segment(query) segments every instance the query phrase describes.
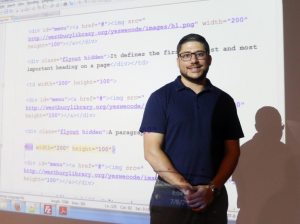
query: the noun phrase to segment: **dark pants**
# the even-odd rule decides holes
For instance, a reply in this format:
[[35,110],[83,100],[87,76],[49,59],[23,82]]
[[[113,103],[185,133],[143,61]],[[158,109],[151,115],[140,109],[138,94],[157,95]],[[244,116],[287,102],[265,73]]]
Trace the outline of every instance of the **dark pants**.
[[204,211],[200,212],[195,212],[190,209],[185,203],[182,193],[176,189],[168,187],[167,184],[158,183],[160,184],[156,184],[152,197],[150,205],[150,210],[151,224],[227,224],[227,220],[228,198],[227,193],[225,187],[221,188],[220,194],[214,198],[214,200]]

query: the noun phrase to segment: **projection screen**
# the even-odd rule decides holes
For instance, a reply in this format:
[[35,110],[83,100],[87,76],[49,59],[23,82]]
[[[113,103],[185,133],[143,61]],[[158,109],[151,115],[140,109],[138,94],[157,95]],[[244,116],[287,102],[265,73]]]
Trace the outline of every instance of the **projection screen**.
[[[149,222],[149,202],[156,176],[149,164],[144,160],[142,134],[138,131],[145,105],[150,94],[159,87],[174,80],[179,74],[176,62],[176,45],[181,37],[190,33],[198,33],[206,37],[211,47],[212,63],[208,76],[212,83],[227,92],[234,98],[245,135],[240,144],[251,138],[255,132],[254,119],[256,111],[263,106],[275,106],[285,121],[282,2],[278,0],[251,1],[241,0],[201,0],[197,1],[179,0],[94,0],[78,1],[37,0],[33,1],[0,1],[0,59],[1,103],[0,209],[5,211],[109,223],[143,224]],[[236,185],[231,179],[226,184],[229,196],[228,219],[234,224],[238,213]]]

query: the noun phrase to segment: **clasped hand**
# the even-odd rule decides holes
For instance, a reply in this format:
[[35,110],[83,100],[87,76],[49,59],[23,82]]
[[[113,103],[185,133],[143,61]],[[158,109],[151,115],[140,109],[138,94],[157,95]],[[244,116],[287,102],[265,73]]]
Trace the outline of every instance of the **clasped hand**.
[[212,202],[214,195],[212,191],[209,187],[208,185],[199,185],[197,186],[193,186],[192,189],[186,190],[184,191],[185,197],[185,199],[187,203],[192,209],[194,211],[200,212],[202,211]]

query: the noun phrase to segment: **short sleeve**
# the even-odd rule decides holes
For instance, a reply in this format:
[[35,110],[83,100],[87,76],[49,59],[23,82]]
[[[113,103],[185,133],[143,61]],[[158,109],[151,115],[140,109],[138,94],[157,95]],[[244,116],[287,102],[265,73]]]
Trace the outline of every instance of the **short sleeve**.
[[222,133],[219,133],[225,141],[226,140],[231,140],[238,139],[244,137],[244,136],[241,125],[239,120],[235,103],[233,99],[229,95],[226,94],[222,95],[218,103],[218,107],[217,111],[218,115],[217,115],[219,126],[220,124],[222,125],[218,127],[221,129]]

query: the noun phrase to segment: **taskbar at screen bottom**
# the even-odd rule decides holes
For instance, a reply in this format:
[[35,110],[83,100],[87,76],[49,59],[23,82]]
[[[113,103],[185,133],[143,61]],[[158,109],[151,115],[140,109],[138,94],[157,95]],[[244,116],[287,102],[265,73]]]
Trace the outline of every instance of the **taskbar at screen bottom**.
[[80,220],[93,221],[105,223],[131,224],[148,224],[150,219],[149,214],[145,213],[125,212],[116,211],[108,210],[103,210],[87,208],[68,206],[64,205],[46,204],[34,202],[14,202],[1,200],[0,205],[0,211],[6,211],[10,212],[28,214],[35,215],[39,215],[51,217],[55,217]]
[[[94,222],[108,223],[119,224],[146,224],[150,223],[150,215],[147,213],[125,212],[109,210],[103,210],[87,208],[78,207],[62,205],[48,204],[39,203],[35,202],[14,202],[1,200],[0,203],[0,211],[5,211],[17,213],[45,216],[59,218],[71,219],[78,220],[84,220]],[[236,224],[235,220],[228,219],[228,224]]]

